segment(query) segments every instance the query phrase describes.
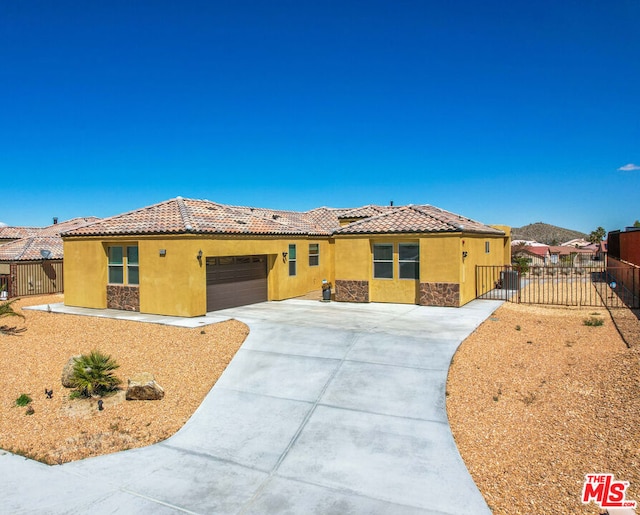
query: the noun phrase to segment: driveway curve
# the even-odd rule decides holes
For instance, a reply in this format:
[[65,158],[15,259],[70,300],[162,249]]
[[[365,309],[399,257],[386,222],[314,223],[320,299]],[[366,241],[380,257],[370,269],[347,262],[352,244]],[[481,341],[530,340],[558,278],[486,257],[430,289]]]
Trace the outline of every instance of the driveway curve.
[[304,299],[257,304],[214,313],[216,317],[236,318],[250,326],[250,334],[232,362],[186,425],[172,437],[155,445],[52,467],[0,451],[0,497],[9,513],[90,513],[341,514],[491,514],[490,510],[472,480],[458,452],[449,427],[445,405],[445,388],[449,362],[460,343],[500,305],[494,301],[474,301],[461,308],[442,308],[407,305],[326,303]]

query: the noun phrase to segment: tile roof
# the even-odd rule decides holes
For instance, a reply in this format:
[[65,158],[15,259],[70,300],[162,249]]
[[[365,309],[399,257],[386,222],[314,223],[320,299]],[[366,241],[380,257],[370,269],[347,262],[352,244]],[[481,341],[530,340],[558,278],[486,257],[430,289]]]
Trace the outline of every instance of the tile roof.
[[0,244],[0,261],[39,261],[43,259],[44,251],[49,251],[48,259],[56,259],[58,260],[63,258],[63,242],[60,236],[61,232],[75,228],[84,226],[100,219],[92,216],[84,218],[75,218],[61,223],[55,224],[42,228],[36,228],[33,234],[4,244]]
[[457,232],[466,232],[504,235],[503,231],[497,229],[465,217],[428,205],[409,205],[386,209],[382,214],[350,223],[336,231],[335,234],[364,234],[387,233],[408,233]]
[[44,258],[43,253],[48,250],[51,253],[47,259],[62,259],[63,255],[63,246],[62,239],[58,236],[33,236],[24,238],[0,245],[0,261],[28,261],[41,260]]
[[[229,234],[330,236],[335,234],[425,232],[458,231],[505,234],[499,230],[461,216],[430,206],[365,206],[361,208],[332,208],[322,207],[306,212],[300,212],[225,205],[205,200],[185,199],[178,197],[150,206],[101,220],[91,224],[64,232],[62,237],[162,234]],[[340,219],[362,218],[343,227],[340,226]]]
[[33,236],[39,233],[43,229],[36,227],[20,227],[4,226],[0,226],[0,241],[5,240],[13,240]]
[[344,219],[369,218],[383,213],[387,210],[394,208],[390,206],[384,206],[368,205],[361,207],[347,210],[338,217],[340,219]]

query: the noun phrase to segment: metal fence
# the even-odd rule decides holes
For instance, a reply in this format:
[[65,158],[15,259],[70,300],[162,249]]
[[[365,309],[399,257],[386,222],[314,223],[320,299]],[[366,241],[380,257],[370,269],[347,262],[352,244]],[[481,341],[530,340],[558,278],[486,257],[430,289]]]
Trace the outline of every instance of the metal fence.
[[637,289],[640,284],[640,268],[630,272],[628,268],[613,267],[599,264],[595,266],[575,267],[549,266],[533,266],[522,268],[515,266],[476,266],[476,297],[482,299],[495,299],[521,303],[550,305],[640,308],[640,297]]

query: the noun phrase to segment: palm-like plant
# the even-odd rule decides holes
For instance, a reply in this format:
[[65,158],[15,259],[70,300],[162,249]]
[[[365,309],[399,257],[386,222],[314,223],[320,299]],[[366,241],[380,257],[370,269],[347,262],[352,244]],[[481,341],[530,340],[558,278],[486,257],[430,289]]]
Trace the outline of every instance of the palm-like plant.
[[[18,299],[13,299],[13,300],[1,303],[0,304],[0,318],[12,316],[16,316],[24,319],[25,318],[23,314],[16,312],[12,306]],[[16,329],[15,327],[11,327],[4,325],[0,327],[0,333],[11,334],[21,332],[25,329]]]
[[116,389],[122,381],[112,373],[120,366],[108,355],[103,354],[97,350],[93,350],[90,354],[82,356],[76,359],[73,370],[72,383],[80,395],[87,397],[95,395],[102,395],[108,392]]

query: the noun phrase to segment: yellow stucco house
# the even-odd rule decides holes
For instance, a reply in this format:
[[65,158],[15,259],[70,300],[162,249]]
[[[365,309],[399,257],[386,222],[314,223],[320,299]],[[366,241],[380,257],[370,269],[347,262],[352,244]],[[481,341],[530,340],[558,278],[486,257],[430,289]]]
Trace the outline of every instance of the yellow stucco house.
[[112,308],[175,316],[199,316],[211,311],[269,300],[283,300],[319,290],[324,279],[333,283],[336,301],[361,302],[386,302],[444,306],[461,306],[475,298],[475,265],[505,265],[510,263],[510,229],[502,226],[491,226],[427,205],[389,206],[369,206],[353,209],[318,208],[307,212],[296,212],[224,205],[205,200],[177,198],[110,218],[63,233],[64,248],[65,304],[93,308]]

